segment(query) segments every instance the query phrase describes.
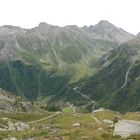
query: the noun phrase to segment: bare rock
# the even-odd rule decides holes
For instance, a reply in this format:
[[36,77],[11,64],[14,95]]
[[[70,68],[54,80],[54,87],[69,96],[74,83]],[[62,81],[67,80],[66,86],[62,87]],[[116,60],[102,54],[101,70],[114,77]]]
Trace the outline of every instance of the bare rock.
[[93,110],[93,113],[100,112],[104,111],[104,108],[100,108],[96,110]]
[[113,124],[113,121],[105,119],[104,121],[103,119],[103,123],[109,124]]
[[30,128],[29,125],[22,122],[18,122],[16,123],[15,124],[16,130],[18,131],[22,131],[26,130]]
[[7,123],[7,130],[12,131],[22,131],[26,130],[30,128],[29,125],[22,122],[19,122],[15,123],[15,124],[10,121]]
[[78,123],[75,123],[71,126],[74,127],[79,127],[80,125],[79,121]]
[[112,135],[118,135],[124,138],[126,138],[132,135],[140,135],[140,121],[126,120],[119,120],[118,123],[116,123],[114,130],[114,134]]
[[7,124],[8,126],[8,130],[11,131],[15,131],[16,129],[14,123],[13,123],[10,121],[9,120]]

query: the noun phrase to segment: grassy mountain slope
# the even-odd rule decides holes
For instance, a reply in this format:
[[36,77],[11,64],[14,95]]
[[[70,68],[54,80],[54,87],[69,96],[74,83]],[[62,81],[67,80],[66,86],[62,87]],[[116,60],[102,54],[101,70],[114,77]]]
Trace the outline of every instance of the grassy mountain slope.
[[34,64],[35,63],[42,65],[45,69],[49,70],[56,69],[60,73],[65,73],[69,74],[73,77],[71,81],[77,81],[82,77],[88,74],[95,72],[95,70],[90,68],[91,61],[93,65],[100,57],[112,49],[113,48],[118,46],[116,42],[107,41],[100,39],[96,39],[91,35],[85,32],[80,28],[76,26],[71,26],[61,27],[49,25],[45,23],[40,23],[39,26],[29,30],[11,26],[5,26],[1,27],[0,32],[0,49],[1,47],[0,56],[0,62],[3,62],[11,60],[20,60],[26,63]]
[[[63,103],[69,102],[73,103],[77,105],[81,105],[85,104],[89,101],[80,94],[75,93],[73,89],[74,88],[73,83],[81,79],[97,73],[98,69],[98,62],[102,56],[106,54],[114,48],[117,48],[122,41],[124,39],[124,41],[132,39],[134,36],[126,32],[121,30],[113,25],[107,22],[102,22],[95,26],[93,31],[89,33],[90,27],[88,27],[89,31],[84,29],[76,26],[70,26],[60,27],[51,25],[44,23],[40,23],[37,27],[30,29],[24,29],[19,27],[9,26],[4,26],[0,27],[0,87],[18,95],[25,97],[31,100],[42,99],[47,103],[63,105]],[[118,39],[120,38],[112,40],[112,35],[115,39],[116,37],[112,32],[113,30],[118,31],[117,37],[122,33],[124,38]],[[102,31],[100,34],[96,32],[98,30]],[[113,89],[116,88],[114,83]],[[127,63],[124,69],[127,68]],[[107,34],[107,40],[105,37]]]
[[0,84],[2,88],[12,92],[18,95],[25,97],[31,100],[35,100],[39,97],[42,99],[46,98],[45,99],[47,104],[48,103],[58,105],[63,105],[63,102],[71,101],[72,102],[78,104],[86,103],[87,101],[82,99],[84,98],[83,97],[74,93],[72,89],[71,91],[69,87],[70,76],[66,75],[60,75],[55,72],[57,71],[49,71],[43,70],[42,66],[32,65],[27,65],[20,61],[11,61],[6,64],[0,65],[0,76],[1,74],[0,80]]
[[137,38],[120,46],[119,48],[114,50],[104,57],[101,62],[103,67],[96,75],[89,78],[82,82],[80,89],[84,94],[86,94],[92,98],[92,99],[97,101],[99,106],[103,106],[110,109],[117,110],[121,112],[132,111],[139,111],[140,109],[140,102],[139,104],[140,97],[140,93],[139,95],[140,90],[139,86],[140,80],[139,82],[140,68],[140,52],[140,42],[139,38]]
[[[1,117],[0,121],[3,126],[6,126],[7,122],[10,121],[14,123],[19,122],[23,122],[27,124],[29,124],[30,129],[28,129],[24,131],[0,131],[0,139],[5,139],[9,138],[9,139],[13,137],[17,139],[26,139],[47,140],[45,139],[51,140],[55,139],[62,140],[62,139],[69,140],[77,140],[81,139],[94,140],[121,140],[123,139],[119,136],[113,136],[114,127],[113,126],[116,122],[116,117],[117,115],[119,121],[119,119],[128,119],[135,120],[139,121],[140,119],[139,117],[140,113],[131,112],[124,115],[119,114],[119,113],[108,110],[104,110],[104,111],[94,113],[80,114],[67,113],[57,112],[51,113],[43,111],[40,113],[15,113],[14,115],[11,113],[4,113],[0,112]],[[140,136],[131,136],[127,138],[122,138],[125,140],[132,139],[139,140]],[[41,118],[45,118],[47,119],[30,124],[31,120],[32,121],[43,119]],[[105,123],[105,119],[106,120],[112,121],[112,124],[108,123]],[[80,125],[75,126],[73,125],[77,123]],[[6,120],[2,119],[6,117]],[[53,117],[48,117],[51,116]]]

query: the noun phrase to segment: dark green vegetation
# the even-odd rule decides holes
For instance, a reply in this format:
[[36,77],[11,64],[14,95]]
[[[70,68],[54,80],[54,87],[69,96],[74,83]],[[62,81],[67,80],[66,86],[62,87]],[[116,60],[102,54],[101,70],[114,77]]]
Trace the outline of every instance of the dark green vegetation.
[[[41,23],[38,27],[28,30],[12,26],[3,26],[0,31],[0,82],[0,87],[17,95],[22,96],[32,101],[37,100],[41,101],[45,104],[45,108],[51,110],[59,110],[58,104],[62,106],[67,102],[74,103],[78,105],[85,104],[88,102],[80,94],[76,94],[71,87],[71,84],[76,81],[77,81],[83,77],[94,74],[96,71],[95,65],[98,61],[101,56],[111,50],[112,48],[117,47],[118,42],[113,42],[109,40],[96,39],[91,34],[87,33],[82,29],[75,26],[67,26],[62,28],[60,27],[49,25],[45,23]],[[132,37],[130,34],[130,38]]]
[[[50,71],[50,72],[43,70],[42,66],[30,65],[25,64],[21,61],[11,61],[6,64],[0,65],[0,76],[1,74],[0,80],[0,84],[1,88],[8,90],[17,95],[23,96],[24,97],[32,101],[37,100],[37,99],[42,102],[44,99],[44,103],[42,107],[47,109],[47,110],[54,111],[59,110],[58,105],[64,106],[63,105],[63,103],[65,103],[69,101],[76,104],[77,105],[81,105],[87,103],[87,99],[86,101],[81,95],[77,94],[73,91],[69,85],[70,77],[67,75],[58,75],[57,76],[56,71]],[[46,106],[47,102],[49,106]],[[47,107],[43,107],[44,105]]]
[[139,76],[140,78],[140,63],[139,50],[140,48],[139,39],[135,39],[137,40],[132,40],[132,41],[122,45],[117,49],[109,53],[106,60],[103,58],[101,61],[103,68],[96,75],[86,79],[82,81],[79,85],[80,86],[79,90],[85,94],[86,94],[92,98],[92,99],[97,101],[97,106],[101,106],[122,112],[133,111],[140,111],[140,81]]
[[[3,26],[0,30],[0,87],[14,94],[19,95],[34,102],[42,108],[51,111],[55,111],[63,109],[63,107],[67,107],[67,103],[74,104],[74,106],[81,106],[78,108],[84,112],[88,112],[92,111],[93,101],[96,101],[96,107],[102,106],[123,112],[130,111],[137,111],[140,107],[138,100],[139,100],[139,80],[134,80],[135,77],[138,78],[139,72],[139,57],[137,53],[139,50],[139,44],[128,42],[128,44],[123,42],[133,39],[134,36],[117,27],[106,21],[101,21],[100,23],[94,26],[80,28],[76,26],[69,26],[61,27],[49,25],[45,23],[40,23],[39,26],[32,29],[24,29],[12,26]],[[128,71],[131,65],[133,65],[128,74],[127,82],[125,83],[127,71]],[[125,43],[119,47],[118,47],[120,43]],[[135,63],[129,56],[134,58]],[[71,112],[71,110],[67,109],[65,111]],[[77,86],[79,89],[75,90]]]

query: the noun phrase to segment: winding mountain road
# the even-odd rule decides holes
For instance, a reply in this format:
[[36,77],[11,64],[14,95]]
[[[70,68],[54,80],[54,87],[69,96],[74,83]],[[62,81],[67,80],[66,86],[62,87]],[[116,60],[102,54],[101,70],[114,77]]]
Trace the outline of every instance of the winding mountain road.
[[128,81],[128,76],[130,71],[132,67],[133,66],[130,66],[127,71],[126,73],[125,80],[124,84],[120,87],[123,88],[124,88],[125,84],[126,85]]

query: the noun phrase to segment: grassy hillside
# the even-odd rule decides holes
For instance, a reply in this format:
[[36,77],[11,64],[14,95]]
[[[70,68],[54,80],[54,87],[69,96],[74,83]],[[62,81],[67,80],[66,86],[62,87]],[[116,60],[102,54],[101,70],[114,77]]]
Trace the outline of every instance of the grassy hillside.
[[83,104],[87,102],[86,100],[83,100],[83,97],[74,93],[74,92],[69,86],[69,85],[71,78],[69,75],[59,74],[55,71],[47,71],[42,68],[42,66],[38,65],[32,65],[26,64],[21,61],[13,61],[9,62],[5,63],[7,64],[0,65],[0,76],[1,74],[0,81],[0,87],[9,91],[17,95],[19,95],[28,99],[32,101],[39,99],[44,100],[46,104],[48,103],[51,105],[62,105],[69,101],[73,103],[79,104]]
[[[118,136],[113,136],[114,126],[113,128],[111,124],[104,123],[104,119],[110,120],[114,122],[113,125],[115,124],[115,117],[118,116],[121,118],[136,120],[137,120],[138,112],[137,114],[133,112],[125,114],[124,116],[115,112],[107,110],[102,111],[94,113],[80,114],[76,114],[70,113],[70,114],[59,112],[57,115],[51,116],[57,112],[51,113],[42,111],[42,112],[38,114],[36,113],[29,114],[25,113],[17,113],[13,115],[14,114],[6,114],[0,113],[1,120],[0,118],[0,120],[1,124],[6,125],[6,123],[10,120],[11,122],[15,122],[22,121],[25,123],[30,123],[31,121],[38,120],[41,118],[52,116],[41,121],[39,121],[35,123],[29,124],[30,128],[30,130],[20,131],[9,131],[0,131],[0,139],[15,137],[15,138],[20,139],[34,138],[36,140],[52,140],[56,139],[61,140],[79,140],[79,139],[83,140],[87,139],[88,140],[120,140],[122,139]],[[123,140],[127,140],[130,139],[139,140],[140,136],[132,136]],[[2,118],[4,117],[8,118],[5,120]],[[74,126],[77,122],[78,124],[79,125],[75,126]]]
[[58,105],[63,105],[63,103],[70,102],[77,104],[86,104],[87,100],[83,100],[83,97],[74,93],[70,86],[82,78],[95,74],[97,72],[97,68],[95,66],[101,56],[105,54],[113,48],[118,46],[118,43],[100,39],[95,39],[87,33],[80,28],[73,26],[64,27],[60,27],[49,25],[45,23],[41,23],[39,26],[28,30],[11,26],[4,26],[1,28],[0,49],[0,87],[13,93],[22,96],[31,100],[41,99],[45,102],[51,104],[51,106]]
[[83,93],[87,95],[97,102],[97,106],[102,106],[110,109],[120,111],[118,112],[136,111],[140,111],[140,102],[139,104],[140,97],[140,93],[139,95],[140,89],[140,82],[139,78],[140,74],[140,62],[139,51],[140,47],[139,42],[137,39],[129,42],[120,46],[119,48],[114,50],[111,52],[100,61],[102,68],[98,73],[91,77],[86,79],[83,79],[83,81],[79,82],[79,90]]

